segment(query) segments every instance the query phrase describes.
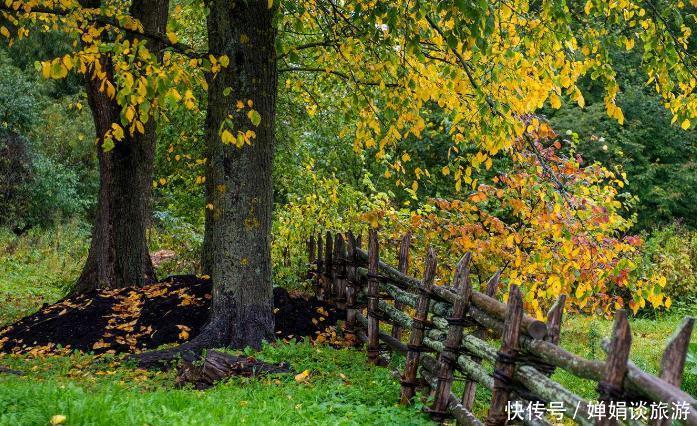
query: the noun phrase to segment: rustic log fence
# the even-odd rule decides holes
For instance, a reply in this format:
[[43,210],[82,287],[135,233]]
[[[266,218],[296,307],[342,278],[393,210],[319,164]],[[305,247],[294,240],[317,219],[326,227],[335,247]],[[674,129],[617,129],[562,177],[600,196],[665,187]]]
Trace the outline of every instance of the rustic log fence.
[[[354,334],[366,344],[368,362],[379,365],[392,350],[406,355],[404,371],[400,376],[402,404],[409,404],[419,387],[430,391],[434,401],[428,411],[434,420],[442,421],[450,416],[460,425],[505,425],[511,419],[512,407],[556,407],[556,411],[516,417],[516,421],[531,425],[550,425],[549,414],[564,416],[582,425],[639,424],[667,425],[674,421],[697,426],[697,399],[679,389],[694,320],[687,317],[670,340],[664,353],[659,378],[645,372],[628,360],[631,343],[631,332],[626,312],[621,310],[616,313],[611,339],[602,343],[608,355],[606,361],[589,360],[567,351],[559,346],[565,295],[560,296],[548,313],[546,324],[523,313],[523,299],[519,287],[510,285],[507,305],[493,298],[500,283],[500,271],[486,283],[484,293],[474,290],[470,281],[470,253],[466,254],[458,263],[452,286],[434,286],[437,260],[434,249],[428,249],[423,280],[407,276],[411,235],[406,235],[399,243],[397,269],[380,260],[377,230],[370,230],[368,237],[368,251],[361,250],[361,240],[350,233],[312,237],[308,242],[311,280],[318,296],[346,310],[345,330]],[[551,379],[554,369],[562,369],[577,377],[597,383],[598,401],[588,401]],[[472,412],[477,386],[491,390],[490,408],[484,421],[478,419]],[[655,403],[667,405],[671,418],[654,418],[642,410]],[[615,403],[628,414],[624,417],[599,414],[599,408]],[[465,382],[461,397],[454,394],[452,384],[456,378]],[[489,342],[496,337],[501,341],[498,349]],[[482,364],[484,360],[494,366],[492,373]],[[381,323],[391,325],[390,332],[382,331]],[[402,333],[409,333],[406,343],[402,341]]]

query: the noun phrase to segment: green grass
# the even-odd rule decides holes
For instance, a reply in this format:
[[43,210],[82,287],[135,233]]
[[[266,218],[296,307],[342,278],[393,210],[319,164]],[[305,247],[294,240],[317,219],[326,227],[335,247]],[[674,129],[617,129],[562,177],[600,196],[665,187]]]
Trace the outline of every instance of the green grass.
[[89,242],[89,231],[75,222],[48,230],[34,229],[18,238],[8,230],[0,229],[0,302],[0,326],[7,324],[35,311],[44,303],[52,303],[64,296],[70,285],[79,275],[81,266],[86,256]]
[[[67,424],[175,425],[180,424],[283,424],[296,423],[335,424],[417,424],[429,422],[417,405],[409,408],[398,407],[399,384],[390,371],[403,368],[403,359],[398,357],[391,368],[369,367],[362,351],[314,347],[309,344],[276,344],[265,346],[259,357],[268,362],[288,361],[297,372],[307,369],[313,372],[307,383],[296,383],[292,375],[254,379],[236,378],[205,391],[174,388],[174,372],[159,373],[140,370],[115,358],[96,358],[82,354],[31,359],[0,354],[0,364],[24,371],[24,376],[0,374],[0,425],[46,425],[53,415],[67,415]],[[83,225],[69,224],[46,231],[34,230],[19,238],[0,229],[0,326],[33,312],[44,303],[52,303],[64,296],[69,286],[77,276],[87,251],[89,234]],[[654,319],[631,319],[633,342],[630,358],[641,368],[652,373],[657,373],[665,343],[685,315],[696,313],[683,308]],[[591,359],[605,359],[600,343],[611,334],[611,320],[572,316],[564,319],[561,342],[567,350]],[[558,370],[552,377],[569,389],[591,400],[597,396],[594,384]],[[487,411],[490,392],[479,387],[474,412],[482,417]],[[697,375],[685,374],[682,388],[690,394],[697,395]],[[154,248],[173,248],[179,252],[187,252],[170,246],[177,243],[155,238]],[[463,382],[456,382],[454,389],[459,392]]]
[[416,406],[405,408],[398,405],[399,385],[387,368],[371,367],[366,363],[364,351],[340,350],[300,343],[267,345],[257,357],[270,362],[288,361],[296,372],[311,370],[308,382],[296,383],[293,373],[259,378],[234,378],[209,390],[178,389],[174,387],[174,372],[163,373],[140,370],[109,359],[96,360],[86,354],[30,360],[7,356],[0,359],[2,363],[28,372],[25,376],[0,375],[0,425],[45,425],[53,415],[67,415],[67,424],[181,425],[270,424],[427,424],[429,419]]

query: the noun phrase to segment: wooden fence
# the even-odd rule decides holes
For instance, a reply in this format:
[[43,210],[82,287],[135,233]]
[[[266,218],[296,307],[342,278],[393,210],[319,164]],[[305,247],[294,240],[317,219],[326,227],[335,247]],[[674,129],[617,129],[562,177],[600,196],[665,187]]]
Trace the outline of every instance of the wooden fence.
[[[674,421],[697,426],[697,399],[679,389],[694,320],[686,317],[667,345],[658,377],[643,371],[628,359],[631,345],[631,334],[626,312],[621,310],[616,313],[612,335],[602,346],[608,355],[605,362],[586,359],[563,349],[559,344],[565,296],[560,296],[543,322],[524,314],[521,290],[513,285],[509,288],[508,304],[494,299],[501,273],[492,276],[482,292],[474,290],[470,282],[470,255],[466,254],[458,264],[452,286],[434,286],[437,257],[433,249],[428,251],[422,280],[408,276],[410,236],[403,237],[399,249],[397,269],[380,260],[377,230],[370,230],[367,252],[361,249],[361,241],[350,233],[312,237],[308,242],[312,281],[319,296],[346,310],[346,330],[355,334],[366,344],[368,363],[379,364],[391,350],[406,354],[405,370],[400,374],[402,404],[409,404],[418,388],[430,389],[434,402],[427,411],[438,422],[453,416],[459,425],[503,425],[512,421],[535,425],[547,425],[561,420],[563,416],[583,425],[638,424],[667,425]],[[586,400],[550,378],[556,369],[562,369],[574,376],[597,383],[598,401]],[[483,422],[471,413],[478,385],[491,390],[490,408]],[[455,379],[464,381],[464,392],[459,396],[452,391]],[[482,364],[483,360],[493,364],[493,373]],[[489,342],[501,340],[498,349]]]

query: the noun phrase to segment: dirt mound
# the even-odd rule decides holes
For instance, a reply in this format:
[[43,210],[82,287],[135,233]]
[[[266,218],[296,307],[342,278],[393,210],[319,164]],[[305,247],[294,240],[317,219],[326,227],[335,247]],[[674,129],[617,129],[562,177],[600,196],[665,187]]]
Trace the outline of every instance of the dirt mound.
[[[87,352],[106,353],[134,352],[152,349],[165,344],[182,343],[196,336],[208,318],[212,288],[210,280],[192,276],[171,276],[161,282],[141,288],[106,290],[65,299],[53,305],[45,305],[36,313],[0,330],[0,352],[13,353],[25,353],[37,355],[60,350],[79,350]],[[344,317],[344,313],[316,299],[290,295],[284,288],[274,288],[276,337],[288,339],[297,337],[318,335]]]

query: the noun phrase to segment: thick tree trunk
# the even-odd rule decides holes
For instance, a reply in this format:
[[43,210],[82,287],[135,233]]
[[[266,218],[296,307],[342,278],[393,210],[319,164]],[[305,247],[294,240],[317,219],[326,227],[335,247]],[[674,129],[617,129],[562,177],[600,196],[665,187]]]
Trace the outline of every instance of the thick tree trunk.
[[[138,286],[155,281],[155,275],[147,246],[146,233],[151,211],[150,200],[155,148],[157,138],[155,120],[148,120],[144,127],[144,133],[127,134],[123,141],[118,142],[113,150],[105,153],[101,148],[102,137],[112,124],[120,122],[120,106],[100,90],[101,81],[89,77],[86,86],[89,104],[91,108],[99,141],[98,150],[100,181],[97,210],[89,253],[81,275],[72,290],[78,294],[96,289]],[[168,0],[134,0],[131,6],[132,17],[140,20],[146,32],[165,33],[168,15]],[[105,58],[102,65],[111,72],[111,61]],[[148,46],[153,52],[160,49],[149,42]]]
[[[262,341],[273,339],[273,307],[270,248],[271,237],[272,191],[271,174],[275,141],[274,130],[277,78],[275,46],[274,7],[269,8],[267,0],[233,1],[214,0],[209,3],[208,27],[209,49],[218,55],[227,54],[231,65],[209,80],[206,138],[208,157],[207,198],[212,207],[207,213],[203,260],[204,268],[211,276],[214,286],[210,320],[196,342],[202,346],[260,347]],[[250,144],[239,148],[234,145],[222,143],[219,132],[226,117],[231,117],[234,126],[232,132],[252,130],[257,134]],[[249,105],[261,115],[261,122],[255,127],[248,116]],[[237,109],[238,100],[244,104],[246,108]],[[229,86],[232,90],[227,97],[224,92]]]

